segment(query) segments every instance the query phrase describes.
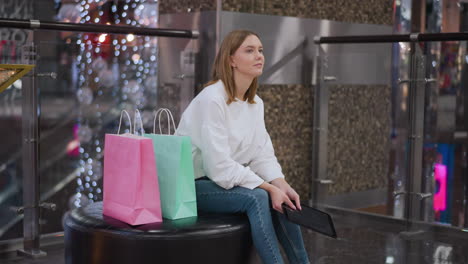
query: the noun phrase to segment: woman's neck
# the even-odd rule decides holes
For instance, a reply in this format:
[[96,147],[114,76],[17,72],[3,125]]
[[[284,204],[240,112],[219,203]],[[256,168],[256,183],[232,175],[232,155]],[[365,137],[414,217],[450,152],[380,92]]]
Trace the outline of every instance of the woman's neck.
[[233,77],[234,75],[234,81],[236,89],[236,97],[244,101],[245,95],[245,94],[249,88],[254,78],[248,77],[237,72],[234,72]]

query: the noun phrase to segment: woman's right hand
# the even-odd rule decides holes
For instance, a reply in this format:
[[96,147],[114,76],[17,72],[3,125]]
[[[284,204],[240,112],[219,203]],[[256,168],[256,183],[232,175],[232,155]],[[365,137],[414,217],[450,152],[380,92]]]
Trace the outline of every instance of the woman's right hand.
[[296,210],[296,208],[290,199],[285,192],[284,192],[277,187],[273,185],[266,182],[262,183],[259,187],[266,190],[269,194],[271,201],[273,209],[281,213],[285,213],[283,211],[282,205],[283,203],[295,210]]

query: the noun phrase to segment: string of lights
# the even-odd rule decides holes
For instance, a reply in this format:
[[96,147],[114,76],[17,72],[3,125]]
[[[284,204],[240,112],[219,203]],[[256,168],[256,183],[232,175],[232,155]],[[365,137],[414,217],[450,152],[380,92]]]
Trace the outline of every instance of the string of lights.
[[[109,116],[113,117],[112,113],[119,113],[123,109],[132,110],[141,108],[144,124],[150,123],[157,90],[157,65],[158,47],[157,38],[151,37],[138,37],[132,34],[124,35],[119,35],[84,33],[77,38],[76,43],[79,47],[79,53],[76,59],[76,65],[78,69],[78,87],[76,94],[79,105],[79,119],[76,126],[79,143],[79,170],[76,181],[77,185],[76,192],[70,199],[70,208],[80,207],[93,202],[102,200],[102,174],[103,140],[105,133],[116,133],[116,120],[111,120],[110,125],[104,120]],[[74,9],[79,11],[79,23],[91,23],[113,25],[121,25],[139,27],[156,27],[158,22],[157,1],[137,0],[115,1],[89,0],[80,0]],[[122,133],[132,132],[127,129]]]

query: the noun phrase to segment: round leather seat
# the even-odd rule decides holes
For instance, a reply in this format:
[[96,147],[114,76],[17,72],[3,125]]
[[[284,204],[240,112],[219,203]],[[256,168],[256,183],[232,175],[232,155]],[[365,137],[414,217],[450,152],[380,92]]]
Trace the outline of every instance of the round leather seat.
[[161,223],[156,223],[137,226],[132,226],[112,218],[102,215],[102,202],[96,202],[85,207],[72,210],[64,217],[65,245],[66,264],[76,264],[81,263],[86,264],[155,263],[205,263],[244,264],[249,262],[252,246],[249,223],[247,217],[243,215],[204,215],[176,220],[165,220]]

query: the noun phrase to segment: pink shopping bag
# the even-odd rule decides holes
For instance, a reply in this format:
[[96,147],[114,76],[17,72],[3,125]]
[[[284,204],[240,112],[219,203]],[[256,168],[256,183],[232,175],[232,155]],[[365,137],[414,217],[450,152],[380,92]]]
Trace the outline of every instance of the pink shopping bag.
[[[144,137],[128,133],[124,134],[105,134],[104,165],[103,214],[127,223],[131,225],[137,225],[158,222],[162,222],[159,187],[152,140]],[[130,118],[127,112],[123,111],[126,115]]]

